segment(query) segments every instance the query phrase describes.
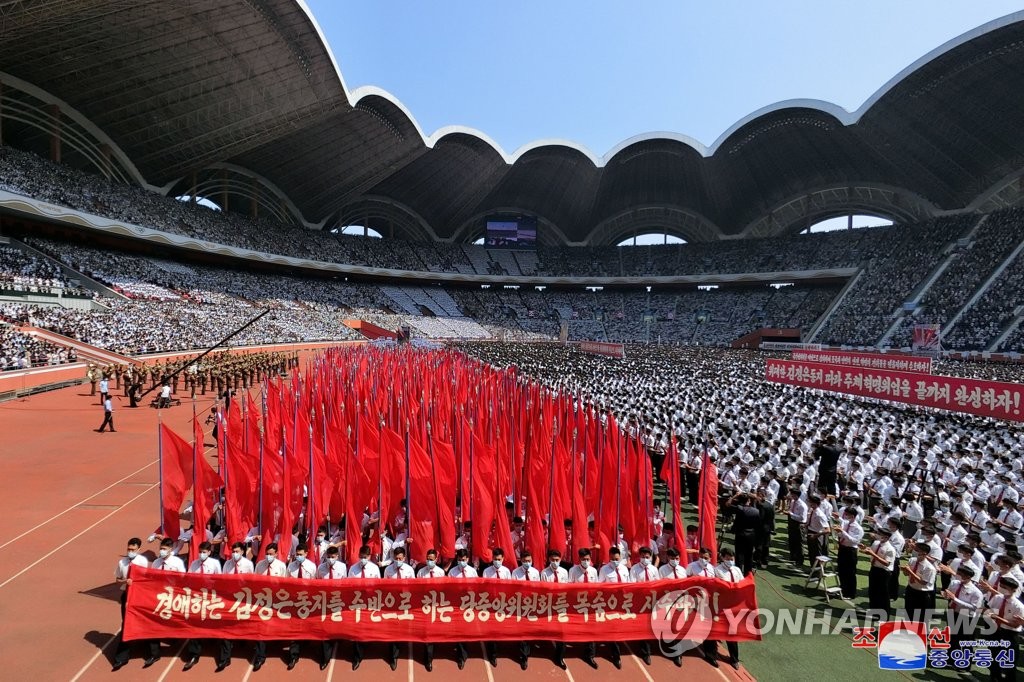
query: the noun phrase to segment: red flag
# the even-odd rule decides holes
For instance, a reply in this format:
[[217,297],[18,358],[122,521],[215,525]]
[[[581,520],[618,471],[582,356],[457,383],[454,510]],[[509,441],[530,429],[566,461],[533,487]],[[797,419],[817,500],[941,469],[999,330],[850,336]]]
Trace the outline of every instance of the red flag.
[[474,430],[472,437],[472,463],[471,468],[473,472],[471,518],[472,524],[471,535],[472,553],[489,563],[492,559],[490,543],[492,525],[494,521],[496,502],[494,495],[494,484],[497,474],[494,448],[485,443]]
[[199,545],[206,540],[206,532],[213,505],[213,500],[219,500],[220,490],[223,485],[220,475],[215,471],[207,460],[203,451],[204,435],[202,427],[197,418],[193,418],[194,430],[194,443],[193,447],[194,465],[193,508],[193,532],[190,546],[189,557],[190,563],[199,558]]
[[192,482],[193,473],[192,460],[193,455],[192,446],[161,422],[159,433],[161,511],[161,533],[165,536],[176,540],[180,534],[180,511],[187,492]]
[[712,561],[716,561],[718,556],[717,547],[716,524],[718,513],[718,489],[719,485],[717,467],[711,460],[706,443],[703,455],[703,464],[701,474],[699,502],[699,528],[698,535],[700,547],[710,549]]
[[673,531],[672,546],[679,550],[685,563],[688,558],[685,554],[685,526],[681,513],[681,471],[675,435],[670,435],[670,444],[659,473],[661,479],[666,483],[672,512]]

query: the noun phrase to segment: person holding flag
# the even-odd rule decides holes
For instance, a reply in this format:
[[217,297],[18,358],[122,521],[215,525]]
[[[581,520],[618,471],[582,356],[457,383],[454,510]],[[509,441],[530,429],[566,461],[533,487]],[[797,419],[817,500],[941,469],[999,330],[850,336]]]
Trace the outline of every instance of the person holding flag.
[[[340,558],[340,552],[337,546],[328,546],[323,553],[323,561],[316,571],[316,578],[322,580],[339,580],[347,577],[347,568]],[[331,640],[322,640],[321,645],[321,670],[325,669],[333,655],[335,642]],[[357,658],[354,655],[352,664],[353,670],[358,669],[361,662],[361,657]]]
[[[492,564],[483,570],[483,576],[486,579],[505,580],[512,580],[512,574],[510,570],[504,566],[504,550],[498,546],[492,549]],[[497,647],[494,641],[487,641],[484,645],[486,657],[492,667],[497,667]]]
[[[392,560],[385,570],[384,575],[384,579],[395,580],[410,580],[415,579],[415,570],[406,562],[407,554],[404,546],[398,546],[393,549],[391,554]],[[397,666],[397,662],[399,655],[399,643],[391,641],[390,646],[389,665],[394,670]]]

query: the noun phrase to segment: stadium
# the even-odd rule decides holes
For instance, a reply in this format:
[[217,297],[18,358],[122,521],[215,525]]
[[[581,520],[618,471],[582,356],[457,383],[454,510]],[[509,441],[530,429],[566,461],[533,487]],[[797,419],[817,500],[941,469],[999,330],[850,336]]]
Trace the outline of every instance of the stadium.
[[[1024,12],[1003,16],[936,47],[894,76],[854,111],[812,98],[784,101],[743,116],[708,146],[682,134],[654,133],[627,138],[602,156],[568,140],[541,140],[508,152],[481,130],[449,125],[428,134],[401,100],[376,86],[350,89],[314,13],[300,0],[161,2],[8,2],[0,15],[0,493],[4,643],[0,664],[8,674],[83,681],[132,674],[155,680],[295,674],[311,677],[574,679],[596,669],[612,679],[819,679],[825,673],[910,677],[909,656],[864,643],[867,630],[896,623],[897,609],[938,608],[900,633],[924,647],[917,679],[1013,679],[1023,625],[1024,435]],[[336,578],[330,556],[389,596],[415,594],[414,608],[354,607],[361,584],[343,581],[323,619],[291,613],[318,581]],[[669,649],[655,617],[662,598],[700,588],[695,624],[715,604],[701,644]],[[494,592],[531,551],[539,585],[519,585],[517,607],[465,606],[481,595],[459,580],[477,575]],[[725,627],[753,610],[814,614],[817,634]],[[261,624],[228,603],[238,583],[268,591]],[[414,576],[436,577],[463,614],[435,623],[437,600]],[[984,616],[992,629],[946,640],[949,614]],[[593,594],[590,572],[618,602],[650,600],[637,616]],[[207,589],[220,591],[223,614],[207,620]],[[527,598],[548,603],[548,617],[520,615]],[[853,229],[854,216],[873,216],[892,224]],[[851,228],[819,233],[816,224],[841,217]],[[552,617],[555,599],[580,601]]]

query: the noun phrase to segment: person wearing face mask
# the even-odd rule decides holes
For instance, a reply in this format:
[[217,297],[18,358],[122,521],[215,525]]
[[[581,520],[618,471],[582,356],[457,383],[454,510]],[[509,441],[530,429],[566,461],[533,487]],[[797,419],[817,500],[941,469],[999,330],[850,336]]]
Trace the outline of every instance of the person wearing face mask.
[[[717,578],[724,581],[734,583],[742,581],[744,577],[743,571],[735,565],[735,555],[730,548],[724,547],[719,551],[720,561],[714,570]],[[702,645],[702,649],[706,662],[718,669],[718,640],[705,640]],[[738,644],[734,642],[727,642],[727,648],[730,655],[730,663],[734,669],[739,669]]]
[[[949,609],[967,616],[974,615],[981,608],[983,600],[983,594],[974,582],[975,570],[969,563],[958,567],[956,574],[956,579],[952,580],[948,589],[943,590],[942,595],[948,602]],[[955,614],[949,614],[949,621],[951,633],[950,640],[950,652],[961,648],[960,642],[966,634],[962,628],[952,627],[958,623]]]
[[[547,558],[548,564],[540,573],[540,579],[543,582],[562,583],[569,583],[569,575],[567,571],[561,567],[561,552],[556,549],[549,549],[547,553]],[[554,641],[554,664],[565,671],[567,667],[564,661],[565,643],[560,641]]]
[[[317,567],[308,557],[308,547],[304,544],[298,544],[295,550],[295,559],[287,567],[289,578],[310,580],[317,576]],[[301,651],[301,640],[292,640],[288,647],[288,657],[287,670],[292,670],[297,664]],[[322,643],[327,645],[327,651],[321,651],[320,670],[326,669],[330,659],[330,643],[326,640]]]
[[[456,550],[455,564],[449,569],[448,576],[459,580],[475,579],[479,577],[475,568],[470,565],[470,558],[469,551],[465,548]],[[468,657],[468,651],[464,641],[458,641],[456,645],[456,660],[458,668],[462,670]],[[434,647],[431,643],[426,645],[426,666],[428,670],[432,670]]]
[[[512,573],[504,564],[504,553],[503,549],[495,547],[492,551],[492,564],[484,569],[483,574],[483,578],[487,579],[502,580],[512,580]],[[491,641],[487,641],[484,645],[486,657],[492,667],[497,667],[497,647],[495,642]]]
[[[404,546],[400,546],[393,549],[391,555],[392,560],[386,568],[384,572],[384,579],[393,580],[411,580],[416,577],[414,569],[406,562],[407,554]],[[391,642],[389,646],[389,654],[388,663],[392,670],[396,670],[400,647],[399,642]]]
[[[349,569],[348,577],[358,579],[381,579],[379,567],[371,561],[371,549],[368,545],[364,545],[359,548],[359,557],[357,562]],[[357,661],[362,662],[364,648],[362,642],[355,640],[353,643],[353,665],[354,669],[358,667]],[[397,662],[392,669],[393,670],[397,668]]]
[[[115,581],[121,590],[120,605],[122,622],[118,645],[115,654],[112,672],[116,672],[127,664],[130,658],[131,645],[123,639],[123,633],[128,591],[131,585],[130,566],[136,566],[149,567],[149,561],[140,553],[141,545],[141,539],[134,537],[128,540],[126,555],[118,560],[115,570]],[[145,640],[149,654],[146,659],[143,667],[147,668],[159,661],[159,640]]]
[[[321,564],[316,570],[316,578],[320,580],[339,580],[347,577],[347,568],[339,557],[340,553],[338,548],[334,546],[328,546],[323,555],[323,560]],[[333,656],[333,652],[336,642],[331,640],[323,640],[321,644],[321,669],[325,668]],[[353,669],[357,669],[361,662],[361,657],[353,656]]]
[[[644,547],[639,550],[639,561],[630,569],[630,578],[631,582],[646,582],[655,581],[660,579],[659,570],[653,564],[653,553],[650,548]],[[651,661],[650,654],[650,640],[640,640],[637,645],[639,655],[646,665],[650,665]]]
[[523,553],[525,549],[526,536],[524,520],[519,516],[513,517],[513,524],[511,530],[511,535],[512,547],[518,560],[521,561]]
[[[609,551],[609,560],[598,573],[598,581],[604,583],[627,583],[632,582],[629,571],[618,547],[611,547]],[[621,669],[621,652],[617,642],[607,642],[610,652],[609,658],[616,669]],[[584,658],[585,662],[593,668],[597,670],[597,664],[595,659],[596,649],[595,643],[588,641],[586,653]]]
[[860,552],[866,554],[871,557],[871,567],[869,573],[868,593],[870,609],[884,611],[887,620],[891,612],[891,604],[889,592],[889,581],[896,559],[896,552],[889,540],[891,533],[887,528],[881,528],[875,532],[875,540],[869,548],[861,544]]
[[[278,544],[272,542],[267,545],[265,558],[257,563],[254,570],[255,574],[259,575],[277,577],[288,577],[288,567],[278,556]],[[266,640],[257,640],[254,646],[253,671],[259,671],[265,663],[267,644]]]
[[[1024,604],[1019,597],[1021,583],[1013,576],[1006,576],[1001,580],[997,594],[990,598],[988,608],[985,614],[996,626],[996,632],[986,638],[991,640],[1006,641],[1010,646],[990,649],[993,663],[990,668],[990,680],[1016,680],[1016,669],[1019,665],[1021,631],[1024,626]],[[1002,662],[1012,663],[1009,667],[1003,667]]]
[[[513,580],[516,580],[529,582],[540,581],[541,578],[540,573],[533,565],[532,553],[524,549],[520,555],[520,566],[515,569],[511,574]],[[519,662],[522,670],[527,670],[528,666],[528,661],[531,650],[531,643],[527,640],[520,640],[519,647]]]
[[[435,548],[427,549],[425,565],[417,572],[417,578],[431,580],[445,577],[445,571],[438,563],[438,554]],[[428,671],[432,671],[433,653],[434,649],[432,644],[429,643],[425,645],[425,666]]]
[[[193,573],[210,575],[223,573],[220,562],[211,555],[212,549],[212,543],[204,541],[199,546],[199,557],[189,565],[188,573]],[[186,672],[192,669],[199,661],[203,643],[202,639],[190,639],[186,647],[188,659],[182,670]],[[219,650],[216,664],[218,672],[223,670],[230,664],[231,642],[227,639],[220,639],[219,644]]]
[[908,578],[908,584],[904,594],[905,601],[904,607],[912,620],[923,622],[929,620],[923,615],[927,612],[935,609],[935,583],[937,575],[937,568],[930,556],[932,548],[928,543],[919,541],[915,545],[915,557],[908,562],[901,570]]
[[711,578],[716,576],[714,574],[714,568],[710,561],[711,553],[708,548],[701,548],[698,559],[691,563],[686,570],[687,577],[699,576]]
[[161,542],[158,552],[158,558],[153,562],[152,567],[157,570],[163,570],[182,573],[186,572],[186,567],[180,557],[173,553],[174,541],[169,538],[165,538]]
[[235,542],[231,548],[232,550],[231,555],[224,564],[222,571],[225,574],[250,574],[254,573],[255,567],[251,560],[245,556],[245,545],[240,542]]

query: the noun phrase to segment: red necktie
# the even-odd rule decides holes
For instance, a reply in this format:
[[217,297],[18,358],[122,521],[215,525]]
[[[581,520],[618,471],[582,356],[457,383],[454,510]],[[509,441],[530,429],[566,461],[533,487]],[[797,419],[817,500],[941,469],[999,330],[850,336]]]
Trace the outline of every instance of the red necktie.
[[329,571],[330,579],[334,580],[333,579],[333,565],[330,565],[329,567]]
[[650,567],[645,567],[645,576],[648,581],[651,579],[650,572]]
[[583,572],[584,582],[587,583],[589,582],[589,574],[587,570],[583,568]]
[[233,573],[237,574],[238,572],[238,565],[237,560],[234,564],[234,566]]
[[998,613],[999,618],[1003,618],[1005,613],[1006,607],[1010,597],[1006,595],[1002,595],[1002,601]]

